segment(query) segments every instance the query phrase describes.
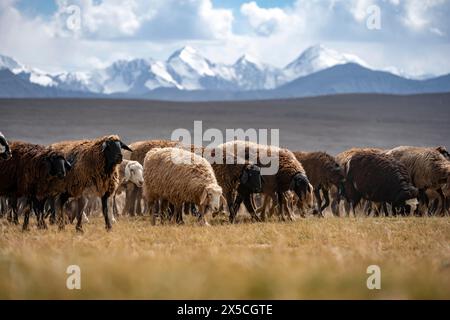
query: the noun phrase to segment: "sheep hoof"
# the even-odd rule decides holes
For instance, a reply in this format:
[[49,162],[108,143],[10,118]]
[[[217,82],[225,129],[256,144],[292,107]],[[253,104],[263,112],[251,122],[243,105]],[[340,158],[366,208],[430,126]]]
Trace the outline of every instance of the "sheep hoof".
[[59,231],[64,231],[65,230],[65,226],[63,225],[59,225],[58,228]]
[[29,229],[28,226],[23,226],[22,231],[22,232],[26,232],[30,230]]
[[76,232],[82,234],[84,233],[84,231],[82,227],[83,226],[76,226]]
[[109,232],[113,231],[112,230],[112,226],[111,225],[107,225],[106,227],[106,231]]

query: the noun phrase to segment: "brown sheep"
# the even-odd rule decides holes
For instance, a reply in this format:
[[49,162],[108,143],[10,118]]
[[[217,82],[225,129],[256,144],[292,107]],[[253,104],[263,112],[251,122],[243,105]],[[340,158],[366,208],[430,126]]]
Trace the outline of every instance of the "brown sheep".
[[224,146],[228,152],[234,153],[241,157],[244,156],[246,160],[251,161],[256,160],[256,164],[262,168],[267,168],[268,164],[267,160],[278,160],[278,170],[273,174],[266,174],[262,171],[261,173],[264,181],[262,191],[265,196],[264,202],[261,210],[262,214],[261,218],[265,221],[265,211],[269,204],[270,198],[274,203],[278,203],[278,214],[280,219],[285,220],[284,213],[285,211],[288,219],[292,220],[292,216],[286,201],[285,194],[288,190],[293,190],[297,195],[301,201],[311,201],[313,188],[309,182],[304,169],[293,153],[287,149],[280,148],[273,146],[262,145],[246,141],[231,141],[219,146],[220,147]]
[[[308,178],[314,189],[314,192],[317,204],[317,211],[321,216],[323,215],[322,211],[330,204],[329,191],[332,186],[334,186],[342,191],[343,185],[345,178],[344,172],[342,168],[337,162],[334,157],[324,152],[294,152],[294,154],[300,162],[305,170]],[[322,191],[325,201],[322,207],[321,191]]]
[[404,209],[406,205],[411,206],[417,202],[418,191],[412,183],[407,170],[403,164],[391,156],[377,152],[360,152],[354,154],[351,159],[347,164],[347,175],[345,183],[345,193],[346,199],[351,203],[354,211],[361,199],[375,202],[391,204],[394,212],[399,208]]
[[12,197],[14,222],[18,223],[16,201],[19,197],[27,197],[28,210],[26,211],[23,226],[25,231],[28,227],[29,214],[32,206],[38,218],[38,228],[46,228],[43,213],[44,205],[47,198],[56,195],[53,185],[59,183],[66,175],[66,171],[70,170],[71,166],[66,160],[63,153],[51,148],[40,145],[17,141],[13,141],[10,146],[12,157],[6,160],[0,162],[0,196]]
[[[118,167],[122,160],[121,149],[132,151],[128,146],[123,143],[117,135],[110,135],[91,140],[66,141],[53,144],[51,147],[64,153],[66,157],[72,164],[72,169],[62,183],[54,187],[60,190],[59,213],[59,225],[60,229],[64,228],[64,213],[63,206],[69,197],[81,198],[86,189],[91,188],[97,195],[101,197],[102,207],[106,228],[109,231],[112,227],[108,211],[108,199],[113,194],[118,185]],[[85,205],[79,205],[80,210],[77,214],[77,221],[76,230],[82,232],[82,209]]]
[[[348,170],[347,166],[349,162],[354,155],[358,153],[369,152],[381,153],[385,150],[378,148],[356,148],[356,147],[344,151],[338,154],[335,158],[338,164],[343,168],[344,176],[346,176]],[[347,215],[349,215],[350,207],[348,202],[343,198],[342,191],[340,193],[337,187],[332,187],[331,192],[332,198],[331,209],[334,216],[340,216],[340,204],[341,200],[344,200],[345,210]]]
[[[420,202],[421,211],[424,212],[423,207],[427,201],[423,199],[426,197],[426,191],[429,189],[440,190],[446,183],[450,183],[450,162],[447,158],[442,147],[421,147],[401,146],[387,151],[387,154],[391,155],[404,164],[408,171],[414,184],[421,192]],[[445,198],[442,192],[440,192],[441,202],[445,203]]]
[[[236,214],[239,209],[241,203],[243,202],[253,219],[259,222],[259,218],[256,213],[254,206],[251,202],[252,199],[251,194],[261,192],[262,186],[260,171],[259,167],[244,160],[231,153],[227,153],[226,148],[217,147],[214,149],[205,149],[203,155],[210,162],[215,174],[217,180],[223,191],[223,194],[226,200],[230,214],[230,221],[232,224],[235,220]],[[220,164],[213,160],[217,153],[222,151],[222,159]],[[238,195],[234,199],[234,194]]]
[[[199,220],[204,223],[204,216],[206,208],[209,207],[213,210],[218,210],[222,193],[222,189],[218,184],[212,168],[208,161],[202,157],[194,154],[189,151],[178,148],[154,148],[148,152],[144,160],[144,186],[143,191],[144,197],[148,204],[148,208],[153,208],[155,202],[161,199],[166,200],[175,206],[175,217],[181,214],[183,203],[193,203],[199,206],[200,210],[200,216]],[[155,224],[156,215],[152,212],[152,224]]]

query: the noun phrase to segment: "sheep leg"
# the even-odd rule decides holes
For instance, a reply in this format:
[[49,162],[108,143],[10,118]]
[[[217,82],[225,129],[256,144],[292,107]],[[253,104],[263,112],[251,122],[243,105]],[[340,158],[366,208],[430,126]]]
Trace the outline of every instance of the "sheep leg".
[[[247,210],[250,214],[251,216],[254,221],[260,222],[261,220],[256,213],[252,204],[251,197],[253,195],[249,194],[246,194],[243,199],[244,204]],[[240,197],[239,194],[238,197]]]
[[130,214],[131,216],[131,212],[132,200],[131,200],[133,192],[135,186],[133,185],[126,185],[125,190],[125,204],[122,210],[122,215]]
[[76,229],[77,232],[83,233],[82,220],[84,219],[82,219],[84,208],[85,208],[87,203],[87,199],[85,197],[81,196],[77,201],[76,216],[77,220]]
[[[445,202],[446,204],[445,196],[441,188],[440,187],[437,191],[439,195],[440,207],[439,213],[441,217],[445,215]],[[437,209],[436,212],[438,211]]]
[[341,198],[339,194],[335,197],[333,195],[333,199],[331,203],[331,210],[334,216],[340,216],[340,204]]
[[67,193],[62,193],[59,198],[59,202],[58,206],[59,212],[58,218],[59,230],[63,230],[65,227],[65,213],[64,206],[67,201],[69,198],[69,194]]
[[282,205],[287,216],[289,221],[293,221],[294,219],[290,208],[288,199],[287,195],[283,193],[283,198],[282,202],[281,206]]
[[48,199],[49,207],[49,212],[50,216],[49,221],[51,225],[55,224],[56,222],[56,210],[55,197],[51,197]]
[[136,194],[136,215],[137,215],[141,216],[143,213],[141,204],[142,194],[142,189],[140,188],[135,188],[137,189]]
[[284,213],[283,200],[283,196],[281,192],[277,192],[278,211],[279,218],[283,221],[285,221]]
[[199,214],[200,212],[198,219],[198,223],[199,221],[200,225],[208,225],[207,221],[206,223],[205,216],[206,206],[202,205],[204,206],[200,206],[200,210]]
[[322,189],[322,191],[324,198],[325,202],[321,208],[321,212],[327,208],[330,204],[329,190],[327,189]]
[[227,202],[230,215],[229,216],[229,221],[230,223],[234,223],[236,218],[237,212],[236,210],[235,212],[235,202],[233,201],[233,197],[231,192],[229,192],[226,196],[226,200]]
[[24,218],[23,222],[22,231],[28,231],[29,229],[28,227],[29,223],[29,219],[31,208],[31,200],[29,200],[27,199],[26,205],[25,207]]
[[180,225],[184,224],[183,217],[182,213],[183,215],[182,205],[178,206],[177,206],[173,209],[175,210],[176,222],[179,226]]
[[45,222],[44,211],[45,201],[47,200],[39,200],[35,199],[34,202],[34,209],[37,217],[38,225],[38,229],[47,229],[47,226]]
[[108,200],[110,196],[110,194],[111,193],[107,192],[101,197],[102,206],[102,210],[105,221],[105,226],[107,231],[111,231],[112,227],[111,222],[109,218],[109,215]]
[[19,224],[18,215],[18,201],[16,197],[11,197],[10,200],[11,212],[10,210],[9,218],[8,220],[14,224],[17,225]]
[[151,201],[147,201],[147,204],[150,209],[151,223],[152,226],[156,225],[156,220],[155,205],[156,207],[155,203],[157,203],[157,201],[155,202]]
[[114,193],[113,200],[113,205],[112,216],[114,221],[116,219],[114,218],[118,216],[118,209],[116,199],[116,193]]
[[322,205],[321,192],[320,194],[321,186],[318,186],[318,188],[314,189],[314,194],[316,199],[317,205],[317,212],[321,218],[322,217],[323,217],[322,211],[321,209]]

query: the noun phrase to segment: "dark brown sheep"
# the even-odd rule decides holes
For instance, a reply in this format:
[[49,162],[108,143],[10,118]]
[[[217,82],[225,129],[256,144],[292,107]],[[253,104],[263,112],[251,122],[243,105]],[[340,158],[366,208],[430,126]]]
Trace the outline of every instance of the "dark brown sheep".
[[[305,170],[308,178],[314,189],[314,192],[317,204],[317,211],[321,216],[323,211],[330,203],[329,192],[332,186],[334,186],[342,191],[345,176],[343,168],[338,164],[334,157],[324,152],[294,152],[294,154],[300,162]],[[321,191],[322,191],[325,201],[322,207]]]
[[[362,198],[373,202],[390,203],[395,211],[399,208],[405,208],[407,201],[412,200],[417,202],[418,190],[412,183],[407,170],[404,165],[393,157],[375,152],[364,152],[354,154],[347,165],[347,175],[345,185],[345,191],[346,199],[353,205],[353,211]],[[412,205],[412,201],[408,203],[408,205]]]
[[[344,151],[338,154],[335,158],[338,164],[343,168],[344,173],[345,177],[347,173],[347,166],[352,157],[356,154],[367,152],[381,153],[385,150],[377,148],[360,148],[356,147]],[[344,200],[345,209],[347,216],[350,212],[350,206],[348,202],[346,202],[345,198],[342,194],[342,189],[340,193],[337,187],[332,187],[331,192],[332,200],[331,204],[331,208],[333,215],[338,216],[340,215],[340,206],[341,200]]]
[[[108,200],[117,188],[119,180],[118,167],[122,160],[122,156],[121,149],[132,151],[128,146],[123,143],[117,135],[110,135],[91,140],[66,141],[53,144],[51,147],[64,153],[66,157],[72,164],[72,169],[64,180],[54,187],[60,192],[59,211],[59,224],[60,228],[64,228],[64,212],[63,207],[65,202],[71,197],[80,198],[85,190],[89,188],[101,197],[103,213],[107,230],[111,230],[112,227],[108,212]],[[77,214],[77,222],[76,231],[82,231],[82,210],[83,206],[79,206],[80,210]]]
[[287,149],[264,145],[243,141],[231,141],[219,146],[220,147],[224,146],[228,152],[237,152],[238,157],[242,152],[246,160],[250,161],[255,160],[257,165],[262,168],[267,167],[267,163],[261,158],[266,155],[270,157],[274,157],[278,159],[278,171],[273,174],[265,174],[261,171],[264,183],[262,192],[265,196],[264,202],[261,210],[262,214],[261,218],[265,220],[265,210],[268,206],[271,198],[274,203],[278,203],[278,214],[280,219],[285,219],[284,215],[285,211],[288,219],[292,220],[292,216],[285,198],[285,193],[290,190],[295,192],[301,201],[311,201],[313,189],[307,177],[304,169],[300,163],[295,157],[293,153]]
[[28,209],[25,214],[23,229],[28,229],[28,224],[30,209],[33,208],[38,218],[38,226],[41,228],[46,228],[43,216],[43,208],[47,198],[56,195],[53,185],[61,182],[66,175],[71,166],[66,160],[63,153],[51,148],[40,145],[17,141],[10,144],[12,157],[6,160],[0,162],[0,195],[12,198],[14,217],[14,221],[18,222],[17,215],[16,200],[20,197],[26,197],[27,201]]
[[[257,166],[244,161],[239,161],[238,157],[231,153],[228,153],[224,148],[221,150],[222,154],[222,160],[220,164],[213,160],[220,148],[218,147],[214,149],[203,149],[203,157],[209,160],[214,171],[218,183],[222,188],[224,196],[227,202],[230,215],[230,222],[234,223],[236,215],[242,202],[243,202],[253,219],[257,221],[260,220],[255,211],[254,205],[251,202],[251,194],[261,192],[262,188],[262,184],[260,172],[260,168]],[[236,193],[236,198],[233,197]],[[196,152],[196,150],[192,150],[191,151]]]

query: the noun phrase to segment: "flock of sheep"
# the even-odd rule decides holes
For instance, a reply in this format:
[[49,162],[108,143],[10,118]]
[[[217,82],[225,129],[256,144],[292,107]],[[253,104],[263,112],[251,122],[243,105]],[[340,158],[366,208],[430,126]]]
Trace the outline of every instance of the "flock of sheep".
[[[254,221],[265,221],[268,216],[276,215],[280,220],[292,220],[296,214],[304,217],[308,212],[321,217],[329,205],[334,216],[341,216],[340,207],[343,202],[346,216],[360,207],[366,215],[448,215],[450,202],[450,155],[444,147],[399,147],[389,150],[370,148],[354,148],[343,152],[334,157],[324,152],[293,152],[288,149],[242,141],[233,141],[220,145],[213,149],[183,145],[179,142],[167,140],[151,140],[132,143],[128,146],[115,134],[91,140],[65,141],[46,146],[18,141],[9,142],[0,132],[0,215],[17,224],[23,215],[23,231],[28,229],[30,213],[35,213],[38,228],[47,228],[46,219],[63,229],[67,223],[76,219],[76,231],[83,231],[82,223],[99,200],[107,230],[111,230],[116,215],[140,215],[149,212],[152,224],[160,222],[183,223],[183,215],[194,215],[201,224],[207,224],[204,214],[211,212],[213,217],[227,208],[230,222],[234,223],[242,203]],[[262,159],[262,154],[277,154],[278,170],[272,174],[262,173],[267,164]],[[123,208],[119,214],[117,197],[126,198]],[[191,161],[173,162],[174,155]],[[209,161],[220,156],[223,161]]]

